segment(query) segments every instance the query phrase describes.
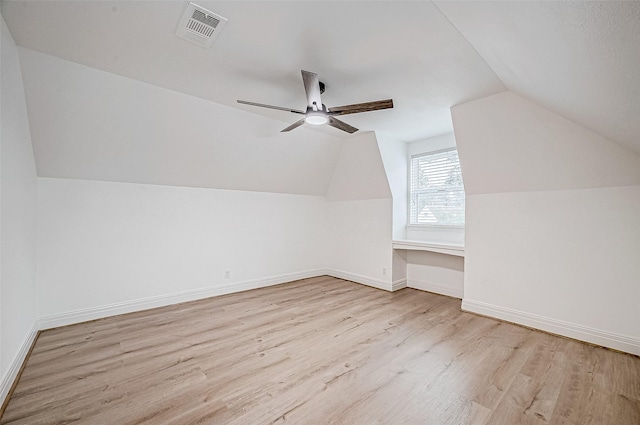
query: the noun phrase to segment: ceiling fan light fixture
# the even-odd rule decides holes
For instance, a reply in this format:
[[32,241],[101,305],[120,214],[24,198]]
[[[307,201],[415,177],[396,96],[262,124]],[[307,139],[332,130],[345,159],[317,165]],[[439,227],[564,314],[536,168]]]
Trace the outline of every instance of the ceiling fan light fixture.
[[323,113],[309,113],[305,118],[305,122],[309,124],[316,125],[322,125],[327,123],[328,121],[328,117]]
[[346,105],[331,108],[331,111],[322,103],[321,94],[324,90],[324,84],[319,81],[317,74],[307,71],[301,70],[303,82],[307,99],[307,104],[306,111],[292,109],[276,106],[240,100],[237,100],[238,103],[272,109],[287,111],[305,116],[281,131],[282,132],[288,132],[305,124],[306,123],[317,126],[326,124],[350,134],[358,131],[358,129],[334,117],[340,115],[352,114],[390,108],[394,108],[392,99]]

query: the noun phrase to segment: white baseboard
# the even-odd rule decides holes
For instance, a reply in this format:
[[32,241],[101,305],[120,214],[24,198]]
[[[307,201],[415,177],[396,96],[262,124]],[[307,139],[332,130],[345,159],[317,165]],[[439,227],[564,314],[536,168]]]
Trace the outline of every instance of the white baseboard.
[[392,282],[392,291],[396,291],[407,287],[407,280],[408,279],[404,278]]
[[463,298],[463,285],[458,286],[437,284],[413,279],[408,279],[407,283],[407,287],[421,290],[435,293],[461,299]]
[[500,319],[514,323],[587,342],[640,356],[640,339],[612,333],[576,324],[503,307],[467,299],[463,299],[462,304],[462,310]]
[[236,282],[230,284],[179,292],[101,306],[43,316],[39,317],[39,328],[43,330],[102,318],[185,302],[254,289],[285,283],[296,280],[320,276],[326,274],[324,269],[315,269],[301,272],[290,273],[259,279]]
[[324,274],[334,277],[355,282],[361,284],[388,291],[394,291],[392,282],[386,282],[382,280],[365,276],[343,271],[338,270],[334,269],[326,269]]
[[9,366],[6,373],[2,378],[0,385],[0,405],[3,404],[26,358],[26,357],[38,334],[38,323],[34,322],[25,339],[21,345],[16,357],[12,361]]

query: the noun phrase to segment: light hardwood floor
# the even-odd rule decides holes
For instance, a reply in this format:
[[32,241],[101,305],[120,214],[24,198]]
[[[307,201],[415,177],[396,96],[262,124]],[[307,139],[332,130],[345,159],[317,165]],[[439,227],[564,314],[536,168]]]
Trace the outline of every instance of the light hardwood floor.
[[460,300],[411,289],[390,293],[329,277],[318,277],[272,287],[141,312],[46,331],[41,333],[0,424],[228,424],[239,425],[268,424],[430,424],[487,424],[640,425],[640,358],[459,311]]

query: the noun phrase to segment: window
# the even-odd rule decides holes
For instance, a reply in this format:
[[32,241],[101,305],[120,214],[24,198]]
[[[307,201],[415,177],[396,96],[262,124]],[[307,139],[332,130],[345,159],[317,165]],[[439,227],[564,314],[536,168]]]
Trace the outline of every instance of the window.
[[410,203],[409,208],[410,214],[409,225],[456,226],[464,226],[465,218],[465,196],[457,149],[452,149],[447,150],[411,156],[410,177]]

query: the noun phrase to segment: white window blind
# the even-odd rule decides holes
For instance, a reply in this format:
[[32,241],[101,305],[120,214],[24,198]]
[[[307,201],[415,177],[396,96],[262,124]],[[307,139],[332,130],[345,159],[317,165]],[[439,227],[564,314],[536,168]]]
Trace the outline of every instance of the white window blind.
[[465,196],[457,149],[449,150],[411,156],[410,195],[410,214],[409,225],[434,225],[463,226],[465,221]]

